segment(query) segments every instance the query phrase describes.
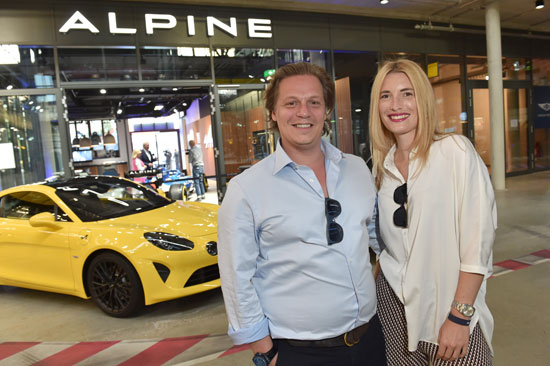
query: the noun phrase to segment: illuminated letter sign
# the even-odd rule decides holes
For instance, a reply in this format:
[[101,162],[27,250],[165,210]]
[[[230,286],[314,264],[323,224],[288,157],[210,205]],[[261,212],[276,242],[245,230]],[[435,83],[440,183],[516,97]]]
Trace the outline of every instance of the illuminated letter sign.
[[[176,27],[177,21],[175,17],[171,15],[167,14],[145,14],[146,32],[148,34],[153,34],[154,29],[170,29]],[[163,20],[168,22],[156,23],[155,24],[154,20]]]
[[237,35],[237,29],[236,18],[232,17],[230,19],[230,24],[229,26],[215,18],[216,17],[208,16],[207,19],[207,35],[209,36],[213,36],[214,34],[214,26],[216,26],[234,37],[238,36]]
[[72,29],[86,29],[93,33],[99,33],[99,30],[89,21],[85,18],[83,14],[78,11],[76,11],[58,31],[62,33],[65,33]]
[[118,28],[117,24],[116,13],[112,12],[109,12],[108,15],[110,32],[114,34],[135,34],[137,30],[134,28]]
[[271,20],[267,19],[257,19],[249,18],[248,21],[248,33],[250,38],[272,38],[271,27]]
[[[145,14],[145,30],[147,35],[152,35],[156,29],[174,29],[177,25],[177,19],[173,15],[167,14]],[[87,30],[93,33],[100,33],[99,29],[94,26],[81,12],[75,11],[73,15],[60,27],[59,32],[64,33],[74,29]],[[212,16],[206,16],[206,29],[208,37],[214,37],[215,27],[236,38],[238,34],[237,21],[235,17],[229,17],[229,25]],[[247,20],[248,28],[248,36],[251,38],[272,38],[271,19],[261,19],[251,18]],[[111,34],[137,34],[137,28],[127,28],[119,27],[117,23],[117,16],[115,12],[108,12],[108,16],[109,30]],[[191,15],[187,15],[187,33],[190,38],[196,35],[195,17]]]

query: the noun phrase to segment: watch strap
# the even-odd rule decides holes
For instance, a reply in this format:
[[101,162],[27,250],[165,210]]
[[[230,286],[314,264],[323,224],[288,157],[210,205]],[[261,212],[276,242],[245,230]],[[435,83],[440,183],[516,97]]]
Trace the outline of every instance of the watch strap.
[[469,326],[471,321],[471,320],[460,318],[455,316],[451,313],[448,314],[448,319],[452,322],[457,324],[465,326]]
[[277,343],[274,341],[273,340],[273,345],[271,349],[268,351],[264,353],[259,353],[259,352],[254,355],[254,357],[261,357],[265,359],[267,364],[269,364],[273,359],[277,353],[278,351]]

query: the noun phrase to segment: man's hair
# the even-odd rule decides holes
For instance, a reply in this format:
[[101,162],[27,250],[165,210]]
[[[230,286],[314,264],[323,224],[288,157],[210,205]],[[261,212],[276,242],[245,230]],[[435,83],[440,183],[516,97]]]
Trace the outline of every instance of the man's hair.
[[371,95],[369,124],[373,164],[373,169],[376,176],[376,184],[379,189],[384,175],[383,162],[388,152],[396,142],[392,133],[384,127],[380,117],[379,106],[382,83],[388,74],[402,72],[407,76],[413,87],[416,101],[418,121],[415,136],[411,148],[417,149],[413,158],[420,160],[422,167],[426,163],[430,147],[434,140],[443,134],[438,130],[435,98],[432,86],[426,74],[419,65],[408,59],[399,59],[385,62],[380,68],[374,80]]
[[[288,77],[300,75],[311,75],[317,77],[322,86],[327,118],[334,108],[335,102],[335,86],[331,77],[324,68],[307,62],[297,62],[299,63],[288,64],[279,68],[275,73],[264,95],[265,107],[268,112],[268,120],[271,124],[273,128],[278,130],[277,122],[272,120],[272,113],[275,107],[278,96],[279,88],[281,81]],[[328,134],[330,131],[330,125],[326,119],[322,134]]]

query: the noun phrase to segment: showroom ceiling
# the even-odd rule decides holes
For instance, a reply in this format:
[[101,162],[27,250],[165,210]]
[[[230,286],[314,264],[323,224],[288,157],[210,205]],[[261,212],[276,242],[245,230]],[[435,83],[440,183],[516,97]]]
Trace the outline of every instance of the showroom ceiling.
[[[433,22],[462,25],[485,26],[485,8],[487,3],[494,0],[391,0],[383,6],[379,0],[122,0],[122,1],[163,3],[250,8],[326,13],[413,20],[421,22]],[[495,0],[499,3],[502,28],[522,30],[536,32],[550,33],[550,0],[546,0],[546,8],[535,10],[535,0]]]

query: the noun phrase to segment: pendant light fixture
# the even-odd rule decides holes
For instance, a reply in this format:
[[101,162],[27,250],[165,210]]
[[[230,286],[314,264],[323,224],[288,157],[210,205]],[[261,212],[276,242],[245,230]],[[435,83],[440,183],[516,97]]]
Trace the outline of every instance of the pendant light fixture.
[[535,3],[535,9],[543,9],[545,5],[544,4],[544,0],[536,0]]

